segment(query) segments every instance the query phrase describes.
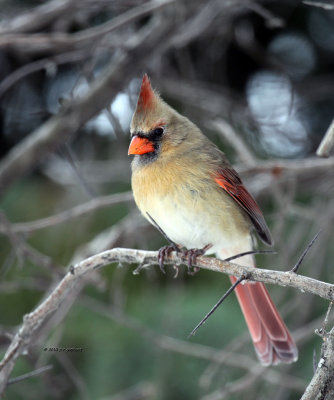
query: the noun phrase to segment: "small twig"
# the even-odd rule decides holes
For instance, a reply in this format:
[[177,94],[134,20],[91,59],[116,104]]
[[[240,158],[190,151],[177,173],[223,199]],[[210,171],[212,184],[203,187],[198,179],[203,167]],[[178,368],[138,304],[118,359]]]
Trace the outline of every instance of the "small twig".
[[241,282],[247,279],[248,279],[248,275],[242,275],[242,276],[238,278],[236,282],[230,287],[220,299],[211,309],[205,316],[196,326],[191,332],[188,336],[188,338],[194,335],[195,335],[196,332],[207,320],[216,310],[223,302],[235,289]]
[[298,270],[302,262],[312,246],[318,237],[320,233],[320,230],[314,237],[308,245],[293,268],[289,271],[292,272],[297,273]]
[[[37,265],[40,265],[46,268],[50,268],[52,269],[57,267],[57,265],[51,258],[46,255],[41,253],[30,245],[26,243],[24,236],[19,234],[14,231],[11,224],[8,220],[4,213],[0,212],[0,233],[2,229],[8,237],[12,245],[13,250],[18,258],[20,264],[22,264],[26,257],[27,258]],[[2,273],[6,273],[6,269],[2,269]]]
[[[18,233],[28,233],[69,221],[69,220],[99,209],[125,202],[133,202],[133,197],[132,192],[123,192],[125,193],[120,193],[103,196],[98,197],[69,209],[48,217],[28,222],[18,223],[12,223],[12,231]],[[0,232],[4,232],[0,224]]]
[[238,155],[238,156],[243,163],[248,166],[252,166],[256,165],[256,158],[252,152],[230,124],[225,121],[221,119],[212,121],[212,125],[214,129],[218,130],[219,133],[223,136],[225,140],[227,140],[229,144],[233,146]]
[[230,257],[227,258],[222,261],[228,261],[228,262],[242,257],[247,255],[260,254],[277,254],[277,252],[273,250],[251,250],[253,251],[242,252],[244,253],[239,253]]
[[[316,152],[317,155],[321,157],[329,157],[331,149],[334,147],[334,119],[333,119],[330,125],[327,130],[327,131],[320,144]],[[332,6],[333,8],[334,10],[334,6]]]
[[97,194],[94,189],[90,186],[82,174],[78,167],[76,157],[70,146],[67,143],[59,149],[59,152],[63,158],[67,161],[68,164],[71,168],[81,186],[85,192],[85,193],[89,195],[89,197],[93,198],[97,196]]
[[326,331],[326,327],[328,323],[329,315],[333,305],[333,301],[331,301],[327,310],[326,315],[321,328],[315,330],[315,333],[324,339],[325,339],[327,333]]
[[313,363],[313,371],[315,374],[317,367],[317,360],[316,351],[314,348],[313,353],[313,361],[312,359]]
[[268,9],[258,3],[254,2],[250,2],[245,6],[247,7],[254,12],[264,18],[265,21],[267,26],[268,27],[272,29],[275,28],[282,28],[286,25],[285,20],[274,14]]
[[333,301],[331,301],[328,308],[324,321],[323,328],[324,331],[328,323],[329,315],[333,305]]
[[43,69],[47,69],[48,66],[53,65],[59,65],[75,63],[87,58],[87,52],[82,50],[77,51],[73,51],[37,60],[27,64],[15,70],[3,79],[0,83],[0,98],[4,95],[6,91],[12,87],[15,83],[31,74],[32,74]]
[[334,9],[334,5],[329,3],[315,1],[311,1],[305,0],[302,2],[306,5],[322,8],[326,10],[332,10]]
[[51,365],[47,365],[43,367],[42,367],[28,373],[18,376],[14,378],[9,379],[7,384],[9,385],[14,384],[21,381],[25,380],[40,374],[52,369],[54,367]]

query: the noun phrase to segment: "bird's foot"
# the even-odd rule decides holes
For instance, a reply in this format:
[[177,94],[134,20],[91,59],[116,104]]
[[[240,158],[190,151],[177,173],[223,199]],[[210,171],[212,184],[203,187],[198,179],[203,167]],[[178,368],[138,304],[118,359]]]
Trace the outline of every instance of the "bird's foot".
[[196,257],[204,255],[207,250],[212,247],[212,244],[208,244],[201,249],[194,249],[184,250],[183,254],[187,257],[187,261],[188,273],[189,275],[193,276],[201,269],[198,267],[193,267],[194,264],[196,264]]
[[[193,276],[201,269],[198,267],[193,267],[194,264],[196,264],[196,257],[204,255],[207,250],[213,246],[209,244],[200,249],[189,249],[189,250],[182,248],[175,243],[172,242],[170,245],[166,245],[159,249],[158,257],[158,261],[159,265],[161,271],[165,274],[164,262],[166,257],[168,257],[173,250],[177,253],[181,253],[182,256],[187,258],[187,262],[188,274]],[[176,264],[174,265],[175,273],[174,278],[176,278],[178,274],[179,270],[178,266]]]
[[[177,253],[181,251],[179,247],[174,243],[172,243],[172,244],[164,246],[163,247],[159,249],[158,256],[158,261],[160,269],[164,274],[166,273],[165,271],[164,264],[165,258],[168,257],[171,252],[174,251]],[[175,267],[176,271],[175,277],[177,276],[178,272],[178,268],[175,264],[174,269]]]

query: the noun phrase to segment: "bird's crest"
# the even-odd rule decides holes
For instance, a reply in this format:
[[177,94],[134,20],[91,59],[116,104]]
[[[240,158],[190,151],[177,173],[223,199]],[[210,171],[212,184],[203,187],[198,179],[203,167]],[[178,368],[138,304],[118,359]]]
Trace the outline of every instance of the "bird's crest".
[[143,78],[139,95],[137,105],[137,112],[144,112],[149,110],[153,107],[155,98],[155,94],[151,86],[149,78],[147,74],[145,74]]

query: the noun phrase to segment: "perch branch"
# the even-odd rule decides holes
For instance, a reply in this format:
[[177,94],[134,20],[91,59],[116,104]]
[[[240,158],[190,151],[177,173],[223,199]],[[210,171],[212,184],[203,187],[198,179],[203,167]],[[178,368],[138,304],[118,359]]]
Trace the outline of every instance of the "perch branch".
[[[71,267],[69,271],[54,289],[41,303],[36,309],[24,317],[22,325],[14,337],[3,359],[0,364],[0,396],[3,394],[11,372],[15,364],[16,359],[22,354],[27,351],[29,347],[36,338],[39,330],[43,324],[58,308],[78,282],[87,274],[110,263],[139,263],[142,265],[153,265],[157,264],[158,252],[131,249],[115,248],[90,257]],[[251,280],[291,287],[320,296],[325,299],[332,301],[334,300],[334,285],[298,275],[294,273],[268,270],[242,266],[209,257],[197,257],[196,266],[205,269],[218,272],[221,272],[238,277],[245,275]],[[166,257],[165,264],[186,263],[186,257],[173,253]]]

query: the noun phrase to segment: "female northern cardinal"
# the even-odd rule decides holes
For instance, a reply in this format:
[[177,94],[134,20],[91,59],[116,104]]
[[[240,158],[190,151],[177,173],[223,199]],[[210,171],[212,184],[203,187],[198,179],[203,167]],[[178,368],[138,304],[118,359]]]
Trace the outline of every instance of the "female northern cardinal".
[[[230,165],[225,156],[192,122],[165,103],[151,87],[149,77],[145,74],[143,79],[136,109],[131,122],[131,134],[132,138],[128,153],[135,155],[132,164],[132,185],[135,201],[145,218],[151,216],[160,228],[176,243],[189,249],[193,248],[200,249],[211,243],[210,252],[215,253],[220,258],[224,258],[252,250],[252,233],[254,229],[264,242],[271,245],[272,237],[259,207],[244,185],[236,172]],[[260,362],[265,365],[276,364],[280,362],[290,363],[297,360],[298,352],[295,343],[263,284],[259,283],[246,283],[237,286],[236,293],[244,315]],[[242,265],[254,265],[253,256],[248,255],[239,259],[238,263]],[[237,278],[231,277],[233,283]]]

